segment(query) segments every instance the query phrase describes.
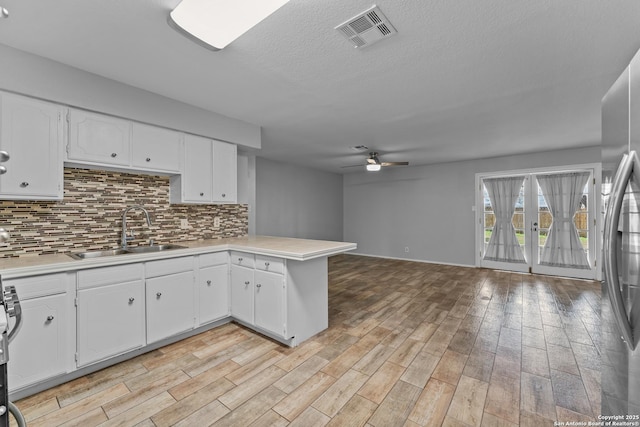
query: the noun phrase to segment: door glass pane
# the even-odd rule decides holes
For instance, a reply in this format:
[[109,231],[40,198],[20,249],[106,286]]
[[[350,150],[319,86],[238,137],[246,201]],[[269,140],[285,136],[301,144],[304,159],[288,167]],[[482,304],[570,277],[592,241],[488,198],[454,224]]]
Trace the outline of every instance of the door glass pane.
[[552,222],[552,216],[550,212],[547,204],[543,195],[541,187],[537,184],[538,200],[538,229],[537,236],[534,236],[534,239],[537,238],[537,243],[538,257],[545,244],[548,236],[550,226]]
[[589,227],[588,204],[589,199],[588,194],[588,183],[583,190],[583,193],[579,208],[574,216],[574,224],[576,225],[582,246],[588,255],[589,247],[588,241],[589,237]]
[[[523,182],[520,193],[515,205],[515,211],[512,218],[512,223],[514,227],[517,239],[524,253],[525,237],[525,229],[524,224],[525,220],[524,213],[525,206],[524,197],[524,188],[525,184]],[[486,250],[490,240],[495,222],[495,216],[486,187],[483,184],[484,216],[483,226],[484,232],[484,252]]]
[[524,195],[526,179],[520,189],[519,197],[516,202],[515,207],[515,211],[512,219],[512,223],[514,227],[517,239],[524,253],[528,253],[524,250],[525,240],[525,217],[524,213],[525,209],[525,193]]
[[[590,269],[588,253],[589,247],[589,226],[588,201],[589,183],[591,179],[586,171],[551,174],[537,176],[538,186],[538,252],[539,264],[548,266]],[[581,183],[585,183],[581,190],[577,188]],[[552,211],[557,214],[559,218],[554,218]]]
[[483,225],[484,233],[484,244],[483,253],[485,253],[492,233],[493,228],[495,224],[495,216],[490,201],[490,199],[486,188],[483,184],[483,195],[484,217]]
[[[574,222],[578,231],[581,243],[586,252],[589,248],[588,239],[589,230],[588,223],[588,184],[584,187],[582,199],[579,208],[574,217]],[[543,195],[542,190],[538,184],[538,246],[539,250],[545,245],[552,219],[552,216]]]

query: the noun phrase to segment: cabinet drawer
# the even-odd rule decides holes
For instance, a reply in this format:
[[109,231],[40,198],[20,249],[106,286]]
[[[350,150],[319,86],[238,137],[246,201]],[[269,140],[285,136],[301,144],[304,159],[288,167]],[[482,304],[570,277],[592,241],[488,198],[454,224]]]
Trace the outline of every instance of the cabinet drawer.
[[199,267],[201,268],[210,267],[218,265],[223,265],[227,264],[228,260],[228,256],[227,251],[220,251],[222,252],[211,253],[199,255]]
[[145,263],[146,276],[147,278],[179,273],[182,272],[193,271],[194,268],[193,257],[180,257],[182,258],[162,259],[164,260],[153,261]]
[[13,279],[3,280],[3,285],[6,287],[11,285],[15,286],[18,296],[21,300],[25,300],[38,297],[63,293],[67,292],[67,284],[73,275],[65,273],[35,276]]
[[135,264],[121,265],[109,267],[105,267],[86,270],[82,270],[78,272],[78,289],[84,289],[107,285],[141,280],[143,272],[141,263],[137,263]]
[[280,258],[271,257],[259,255],[255,255],[255,268],[259,270],[269,271],[275,273],[283,274],[284,270],[284,260]]
[[241,252],[231,251],[231,264],[239,265],[251,268],[255,268],[255,258],[253,254],[249,254]]

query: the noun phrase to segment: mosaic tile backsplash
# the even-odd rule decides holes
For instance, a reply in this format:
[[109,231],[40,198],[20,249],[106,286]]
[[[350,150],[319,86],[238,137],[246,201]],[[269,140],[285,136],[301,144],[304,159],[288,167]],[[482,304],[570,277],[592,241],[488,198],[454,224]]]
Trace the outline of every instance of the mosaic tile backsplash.
[[[64,200],[55,202],[29,201],[0,201],[0,225],[11,233],[11,240],[0,244],[0,258],[114,248],[120,245],[123,210],[132,205],[142,205],[150,214],[152,225],[148,228],[143,211],[136,209],[127,214],[127,230],[134,230],[135,238],[129,245],[148,244],[150,239],[159,244],[194,240],[245,236],[248,232],[248,205],[169,205],[169,177],[69,168],[64,169]],[[214,228],[214,217],[220,218],[220,226]],[[185,229],[181,228],[181,222],[185,218],[189,226]]]

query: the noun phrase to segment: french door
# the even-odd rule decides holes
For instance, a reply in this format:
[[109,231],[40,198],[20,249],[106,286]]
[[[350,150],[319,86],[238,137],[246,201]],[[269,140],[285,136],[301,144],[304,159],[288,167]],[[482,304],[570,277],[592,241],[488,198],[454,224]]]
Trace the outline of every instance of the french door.
[[599,234],[598,207],[599,165],[587,165],[568,169],[544,169],[512,172],[499,174],[478,174],[476,178],[478,191],[476,204],[477,248],[476,264],[482,267],[524,272],[591,279],[599,279],[597,262]]

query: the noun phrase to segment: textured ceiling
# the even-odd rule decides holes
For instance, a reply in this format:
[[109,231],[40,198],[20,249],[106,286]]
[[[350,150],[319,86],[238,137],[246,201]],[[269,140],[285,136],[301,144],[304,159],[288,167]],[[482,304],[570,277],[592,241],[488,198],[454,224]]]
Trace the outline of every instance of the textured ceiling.
[[180,0],[0,0],[12,16],[0,22],[1,43],[200,107],[262,126],[262,156],[336,172],[353,171],[339,166],[363,162],[365,155],[356,153],[348,147],[363,144],[382,153],[385,161],[409,160],[414,165],[600,144],[600,99],[640,46],[640,2],[636,0],[382,0],[377,4],[399,33],[364,50],[355,50],[332,28],[373,5],[372,0],[293,0],[222,51],[213,53],[184,38],[167,25],[167,14]]

